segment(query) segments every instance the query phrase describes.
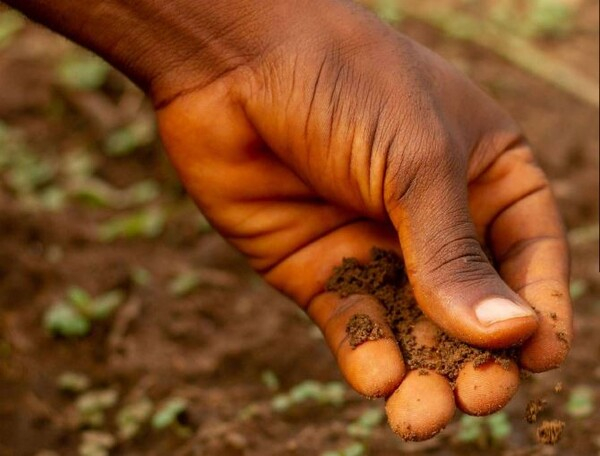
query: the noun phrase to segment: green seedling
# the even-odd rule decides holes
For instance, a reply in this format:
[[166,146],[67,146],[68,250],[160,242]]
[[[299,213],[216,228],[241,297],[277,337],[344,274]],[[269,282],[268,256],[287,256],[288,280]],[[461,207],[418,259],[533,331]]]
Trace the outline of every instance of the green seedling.
[[537,37],[552,37],[563,36],[572,30],[574,15],[574,7],[563,0],[531,0],[530,7],[525,26],[525,33],[530,36]]
[[89,52],[77,49],[64,57],[60,62],[57,68],[57,74],[60,84],[69,89],[82,90],[95,90],[101,87],[105,82],[111,67],[102,59]]
[[590,416],[594,411],[595,406],[594,403],[594,392],[592,388],[588,386],[582,385],[572,389],[566,407],[567,413],[571,416],[577,418],[582,418]]
[[106,154],[110,156],[123,156],[128,155],[134,152],[139,148],[149,144],[156,139],[156,127],[152,118],[148,118],[143,117],[138,119],[134,122],[124,127],[118,129],[111,133],[107,138],[104,147]]
[[108,242],[121,238],[154,238],[160,235],[163,231],[166,220],[166,217],[162,210],[155,208],[151,208],[138,211],[125,216],[115,218],[104,223],[99,227],[98,234],[101,241]]
[[114,437],[110,434],[106,432],[94,431],[88,431],[82,434],[82,441],[79,446],[78,451],[79,456],[108,456],[111,450],[114,446],[116,442]]
[[201,282],[199,275],[195,272],[184,272],[179,274],[172,279],[168,285],[169,293],[174,296],[178,297],[182,297],[188,295],[198,288]]
[[52,334],[67,337],[81,337],[86,335],[90,332],[93,321],[104,320],[111,316],[114,312],[125,300],[125,294],[119,290],[113,290],[94,298],[86,291],[78,287],[72,287],[67,290],[65,298],[52,306],[47,310],[44,316],[44,327]]
[[188,403],[186,399],[176,397],[169,400],[158,409],[153,416],[151,423],[153,428],[159,430],[167,428],[179,424],[178,418],[184,413],[188,406]]
[[169,283],[169,291],[173,296],[180,297],[190,294],[200,286],[217,287],[222,287],[227,288],[236,284],[236,278],[227,272],[213,269],[202,269],[193,271],[185,271],[175,276]]
[[492,446],[501,444],[510,436],[512,429],[508,416],[505,412],[499,412],[492,415],[484,417],[475,417],[467,415],[462,416],[459,423],[459,431],[457,437],[460,442],[477,444],[480,448],[486,448]]
[[145,424],[147,423],[151,416],[153,409],[153,404],[151,400],[145,397],[122,408],[117,415],[116,422],[118,429],[118,435],[121,440],[129,440],[138,435]]
[[581,279],[576,279],[571,281],[570,286],[570,293],[572,300],[576,300],[584,296],[589,288],[589,284],[585,280]]
[[276,411],[281,412],[285,412],[293,406],[307,402],[316,402],[323,405],[330,405],[339,406],[343,404],[345,400],[346,388],[341,382],[331,382],[325,384],[310,380],[307,380],[295,386],[286,394],[280,394],[274,397],[271,403],[272,408]]
[[79,396],[75,404],[79,415],[79,421],[81,426],[97,428],[103,425],[105,421],[105,411],[113,406],[117,403],[118,395],[118,391],[111,389],[99,390],[90,391]]
[[83,374],[75,372],[68,371],[61,374],[57,381],[57,385],[60,390],[64,392],[71,393],[81,393],[85,391],[89,388],[91,383],[89,377]]
[[146,180],[135,184],[125,189],[118,189],[111,186],[104,181],[91,177],[71,182],[69,186],[70,192],[75,199],[91,207],[105,207],[115,209],[126,209],[142,205],[150,202],[155,199],[159,194],[159,187],[155,182]]
[[135,267],[130,271],[130,276],[132,281],[136,286],[141,287],[147,286],[152,281],[152,276],[150,272],[146,269],[142,267]]
[[320,456],[362,456],[366,455],[366,447],[363,443],[359,442],[354,442],[345,448],[340,450],[326,451]]
[[402,18],[401,10],[396,0],[376,0],[374,8],[374,12],[384,21],[391,23],[399,23]]
[[384,418],[384,411],[380,408],[372,408],[365,411],[359,418],[348,425],[347,430],[348,435],[354,438],[363,439],[368,439],[371,435],[374,429],[382,423]]
[[13,9],[0,12],[0,49],[7,47],[18,32],[24,28],[26,22],[23,16]]
[[277,376],[274,372],[270,370],[262,371],[261,378],[262,383],[270,390],[273,391],[277,391],[281,385]]

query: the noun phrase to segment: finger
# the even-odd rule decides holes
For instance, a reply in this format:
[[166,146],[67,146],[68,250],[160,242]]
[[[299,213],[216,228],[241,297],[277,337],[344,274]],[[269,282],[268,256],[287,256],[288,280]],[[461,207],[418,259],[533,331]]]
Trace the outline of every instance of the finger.
[[508,285],[536,310],[539,321],[539,328],[523,346],[520,360],[522,367],[535,372],[539,372],[558,366],[568,353],[572,337],[572,313],[569,292],[569,272],[568,249],[559,213],[546,178],[543,173],[534,163],[530,148],[521,145],[503,155],[473,184],[471,205],[473,213],[477,215],[479,229],[487,232],[488,242],[497,261],[500,273]]
[[[490,361],[477,366],[471,361],[466,363],[461,367],[455,382],[454,393],[456,405],[465,413],[480,416],[489,414],[501,409],[507,404],[517,391],[519,383],[519,371],[515,363],[505,359],[502,363]],[[427,352],[433,357],[442,356],[435,348],[438,346],[440,330],[433,322],[424,317],[417,321],[413,328],[413,333],[416,345],[435,349]]]
[[[335,268],[342,264],[343,258],[354,258],[362,262],[369,261],[372,248],[375,246],[400,252],[397,239],[391,228],[370,222],[356,221],[325,234],[288,257],[265,274],[267,281],[291,297],[303,307],[321,330],[339,365],[342,373],[350,385],[358,392],[369,397],[378,397],[390,394],[401,382],[405,372],[401,353],[385,318],[383,308],[374,298],[365,296],[343,298],[335,293],[324,293],[325,285]],[[350,344],[346,331],[347,324],[354,315],[367,315],[383,332],[383,339],[368,341],[354,348]]]
[[464,412],[471,415],[479,416],[488,415],[501,409],[506,405],[518,390],[519,380],[519,370],[516,363],[507,360],[501,364],[494,361],[489,361],[476,367],[473,362],[469,362],[462,366],[456,381],[455,391],[456,405]]
[[[334,354],[344,378],[359,393],[368,397],[381,397],[389,395],[400,384],[405,373],[405,368],[400,350],[387,323],[383,307],[372,297],[364,295],[354,295],[342,298],[335,293],[323,293],[314,299],[308,310],[309,315],[321,329],[327,343]],[[347,333],[348,324],[355,315],[368,320],[371,325],[369,329],[364,328],[366,341],[356,346]],[[369,340],[369,334],[373,334],[375,340]]]
[[408,373],[401,384],[386,402],[386,411],[389,424],[393,431],[406,440],[417,441],[429,439],[441,431],[453,417],[455,410],[453,393],[447,379],[433,371],[415,370]]
[[438,169],[428,169],[429,176],[415,178],[409,191],[388,201],[388,212],[398,232],[408,274],[417,302],[426,315],[449,334],[472,345],[488,348],[496,348],[521,343],[537,328],[537,319],[532,309],[504,283],[487,259],[478,240],[468,207],[466,183],[462,170],[451,163],[441,163]]

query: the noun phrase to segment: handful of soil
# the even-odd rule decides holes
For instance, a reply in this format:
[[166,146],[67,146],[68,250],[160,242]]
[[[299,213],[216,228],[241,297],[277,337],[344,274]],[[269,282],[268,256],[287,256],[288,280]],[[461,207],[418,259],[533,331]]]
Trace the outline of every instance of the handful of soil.
[[[355,294],[364,294],[374,296],[385,308],[387,321],[392,330],[409,369],[423,372],[434,371],[447,378],[454,388],[460,369],[466,363],[472,361],[474,368],[493,360],[508,369],[511,360],[517,360],[517,349],[485,350],[471,346],[439,330],[435,335],[435,343],[431,346],[420,344],[413,333],[415,326],[420,322],[427,319],[417,305],[407,278],[403,262],[394,252],[375,248],[371,252],[372,260],[366,264],[361,264],[355,259],[344,259],[342,265],[335,269],[326,286],[326,290],[336,292],[343,297]],[[359,314],[350,319],[346,328],[351,346],[355,348],[366,341],[383,338],[383,331],[366,315]]]

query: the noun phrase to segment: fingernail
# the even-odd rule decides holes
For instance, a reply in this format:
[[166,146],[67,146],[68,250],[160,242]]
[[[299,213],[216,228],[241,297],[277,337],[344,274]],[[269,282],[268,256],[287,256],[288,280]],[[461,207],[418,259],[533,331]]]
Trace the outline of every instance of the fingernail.
[[516,318],[533,316],[535,315],[533,309],[525,307],[505,298],[489,298],[480,302],[475,308],[475,312],[476,316],[481,323],[485,325],[490,325],[498,322]]

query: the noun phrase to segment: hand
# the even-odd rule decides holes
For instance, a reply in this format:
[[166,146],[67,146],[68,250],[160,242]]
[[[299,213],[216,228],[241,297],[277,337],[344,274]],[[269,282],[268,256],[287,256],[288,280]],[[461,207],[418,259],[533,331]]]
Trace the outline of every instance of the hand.
[[[373,245],[402,253],[417,301],[427,316],[447,333],[474,345],[493,349],[523,343],[520,366],[537,373],[560,365],[571,341],[571,313],[568,289],[568,253],[560,219],[547,181],[517,127],[497,105],[438,56],[379,23],[368,14],[350,9],[341,26],[282,42],[258,58],[197,89],[186,90],[160,105],[157,116],[165,146],[187,189],[214,227],[239,249],[268,282],[295,300],[319,324],[348,382],[364,396],[389,396],[402,384],[388,413],[392,427],[401,433],[408,427],[423,429],[412,438],[426,438],[444,426],[449,417],[397,414],[417,398],[424,410],[434,410],[439,402],[454,404],[449,384],[408,375],[409,392],[402,382],[406,372],[399,349],[389,338],[368,342],[352,351],[346,339],[345,326],[352,314],[365,313],[385,326],[378,304],[365,296],[342,298],[322,290],[333,269],[345,256],[366,260]],[[481,372],[479,394],[457,401],[460,407],[472,414],[486,414],[503,407],[510,397],[501,390],[502,383],[518,383],[518,370]],[[482,250],[482,242],[490,248],[497,263],[497,273]],[[459,379],[455,393],[464,396],[466,384]]]
[[[216,228],[243,253],[268,282],[294,299],[319,324],[348,382],[363,395],[388,397],[388,415],[392,428],[407,438],[428,438],[444,426],[454,412],[454,395],[458,406],[470,414],[487,414],[506,404],[518,382],[518,369],[463,369],[453,392],[443,377],[406,372],[398,346],[390,338],[367,342],[352,351],[345,336],[345,325],[352,315],[363,312],[385,326],[380,306],[367,296],[342,297],[322,291],[329,275],[345,256],[366,260],[373,245],[402,253],[418,304],[432,321],[455,337],[480,347],[497,348],[522,343],[520,366],[537,373],[560,365],[568,350],[572,335],[568,280],[568,251],[560,219],[547,181],[515,124],[486,96],[440,58],[389,28],[350,2],[338,0],[175,0],[168,2],[141,0],[56,1],[6,0],[11,5],[103,56],[147,91],[156,103],[161,131],[168,152],[191,196]],[[481,249],[482,242],[490,248],[497,264],[497,273]]]

